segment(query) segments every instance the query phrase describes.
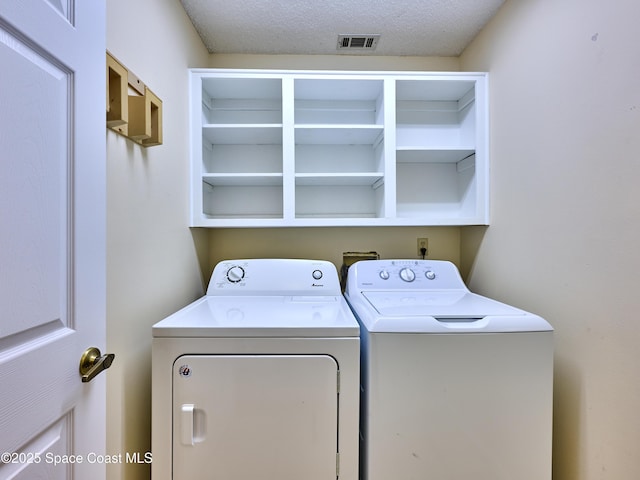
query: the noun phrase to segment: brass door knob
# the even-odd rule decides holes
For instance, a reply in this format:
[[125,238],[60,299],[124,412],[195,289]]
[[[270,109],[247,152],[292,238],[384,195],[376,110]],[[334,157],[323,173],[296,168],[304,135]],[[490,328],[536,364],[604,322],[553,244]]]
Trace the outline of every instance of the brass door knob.
[[108,354],[102,355],[99,349],[95,347],[90,347],[81,355],[79,370],[83,382],[89,382],[97,375],[104,370],[108,369],[111,365],[115,357],[115,354]]

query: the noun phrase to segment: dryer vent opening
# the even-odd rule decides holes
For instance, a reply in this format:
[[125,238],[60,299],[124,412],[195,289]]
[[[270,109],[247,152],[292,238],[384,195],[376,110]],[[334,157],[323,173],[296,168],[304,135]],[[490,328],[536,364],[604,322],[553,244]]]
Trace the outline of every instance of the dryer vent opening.
[[370,51],[375,50],[381,34],[353,34],[345,35],[338,35],[338,50],[351,50]]

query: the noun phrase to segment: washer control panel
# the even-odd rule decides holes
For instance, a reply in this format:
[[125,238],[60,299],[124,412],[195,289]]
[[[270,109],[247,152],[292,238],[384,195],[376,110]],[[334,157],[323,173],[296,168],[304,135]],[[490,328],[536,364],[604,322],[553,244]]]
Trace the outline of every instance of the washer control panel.
[[447,261],[427,260],[371,260],[357,262],[349,268],[347,286],[361,290],[382,289],[386,290],[403,289],[455,289],[466,288],[456,266],[452,263]]
[[331,262],[315,260],[281,259],[244,259],[242,260],[229,260],[218,263],[214,269],[207,291],[207,295],[231,295],[235,294],[248,295],[341,295],[341,290],[336,268]]

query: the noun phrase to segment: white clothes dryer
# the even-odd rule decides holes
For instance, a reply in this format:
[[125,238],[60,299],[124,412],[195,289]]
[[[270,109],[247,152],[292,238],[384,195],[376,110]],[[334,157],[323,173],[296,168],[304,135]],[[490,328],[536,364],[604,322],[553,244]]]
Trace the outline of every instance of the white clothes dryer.
[[358,480],[359,352],[359,326],[342,295],[335,265],[328,262],[311,260],[259,259],[223,261],[215,267],[205,296],[153,326],[152,357],[152,480],[202,480],[214,478],[229,480],[324,480],[338,478]]
[[539,316],[469,292],[453,263],[427,260],[374,260],[354,263],[349,269],[345,296],[361,325],[361,391],[361,478],[365,480],[413,480],[418,479],[479,480],[551,480],[553,363],[553,328]]

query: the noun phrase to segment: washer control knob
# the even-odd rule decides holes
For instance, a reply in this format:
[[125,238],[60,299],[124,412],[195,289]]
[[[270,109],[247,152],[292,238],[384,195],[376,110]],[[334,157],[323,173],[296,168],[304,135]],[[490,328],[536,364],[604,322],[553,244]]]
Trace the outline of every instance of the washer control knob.
[[242,267],[238,266],[232,266],[227,272],[227,278],[229,282],[234,283],[238,283],[244,279],[245,273],[244,269]]
[[323,274],[321,270],[314,270],[312,273],[312,277],[316,280],[320,280],[323,276]]
[[388,280],[390,277],[390,275],[388,271],[387,270],[383,270],[379,272],[379,274],[380,278],[384,280]]
[[434,271],[428,270],[425,274],[426,278],[430,280],[434,280],[436,277],[436,275]]
[[399,274],[401,279],[406,282],[411,282],[415,280],[415,275],[414,271],[409,268],[404,268],[400,270]]

